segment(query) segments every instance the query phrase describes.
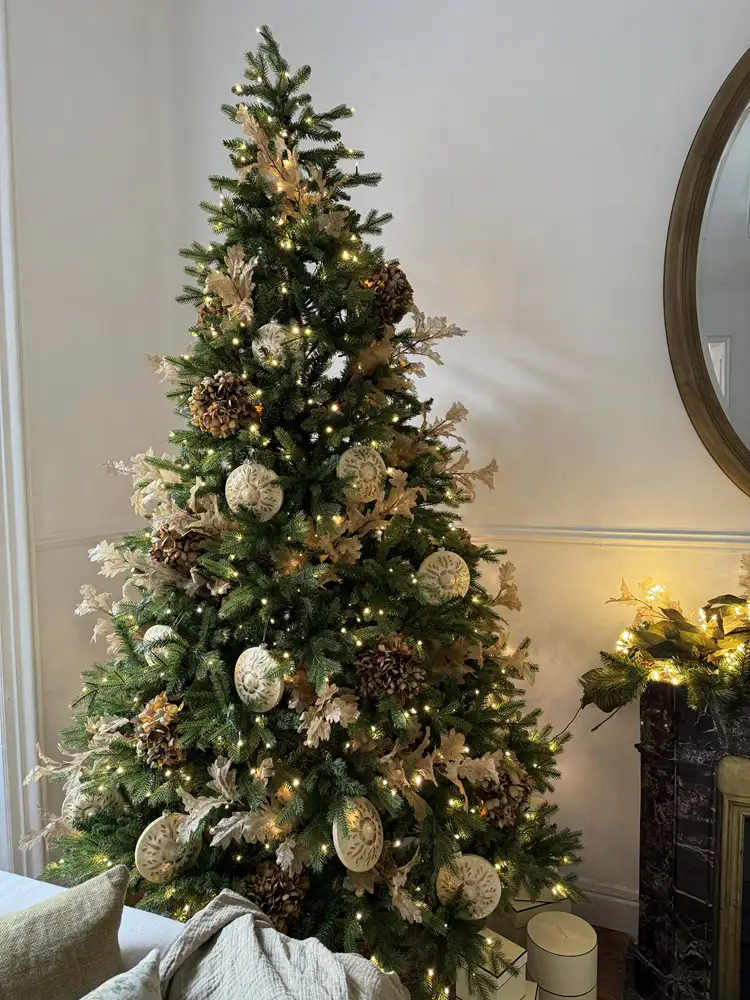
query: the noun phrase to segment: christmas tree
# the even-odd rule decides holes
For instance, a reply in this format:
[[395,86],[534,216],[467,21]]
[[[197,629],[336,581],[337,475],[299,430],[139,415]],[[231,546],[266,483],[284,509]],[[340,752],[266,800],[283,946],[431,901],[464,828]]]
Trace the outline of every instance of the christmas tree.
[[283,932],[316,936],[335,950],[360,951],[386,970],[395,970],[416,997],[442,997],[462,966],[477,975],[476,989],[486,990],[481,920],[522,890],[574,896],[578,834],[558,827],[545,796],[557,774],[555,758],[564,743],[525,706],[518,682],[534,678],[526,641],[512,649],[498,608],[519,609],[512,565],[461,529],[456,509],[473,498],[477,482],[491,487],[496,463],[471,472],[458,428],[468,412],[458,402],[438,418],[414,388],[441,341],[465,332],[417,310],[406,273],[371,242],[390,216],[353,209],[349,192],[380,179],[356,168],[363,154],[344,145],[336,124],[353,113],[344,104],[319,114],[303,90],[311,69],[292,71],[266,27],[225,112],[242,134],[226,141],[232,175],[210,178],[219,203],[205,204],[215,241],[183,250],[193,282],[181,297],[197,307],[192,349],[183,356],[153,359],[183,420],[168,455],[143,454],[110,470],[134,476],[133,504],[147,529],[90,551],[105,577],[125,579],[121,598],[84,586],[77,614],[97,613],[95,637],[107,641],[108,659],[86,672],[61,761],[42,756],[33,776],[65,780],[64,808],[39,834],[60,850],[44,877],[73,885],[115,864],[128,864],[139,906],[184,920],[226,887],[255,901]]

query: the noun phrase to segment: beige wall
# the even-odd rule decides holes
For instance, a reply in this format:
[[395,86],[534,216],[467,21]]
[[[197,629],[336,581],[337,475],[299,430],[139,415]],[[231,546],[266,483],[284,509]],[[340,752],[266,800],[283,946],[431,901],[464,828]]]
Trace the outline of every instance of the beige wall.
[[171,5],[132,0],[125,4],[109,0],[7,0],[11,121],[15,182],[16,235],[28,461],[35,556],[42,723],[45,747],[54,752],[57,732],[69,719],[68,703],[80,684],[79,672],[104,652],[89,645],[90,620],[72,617],[80,584],[96,579],[85,552],[101,537],[136,525],[129,508],[129,481],[107,477],[101,464],[111,457],[128,457],[152,441],[162,444],[172,420],[157,379],[145,364],[144,353],[177,349],[184,341],[184,318],[172,300],[180,285],[180,266],[176,253],[174,181],[178,159],[172,114],[174,79],[170,47]]
[[[189,317],[170,304],[180,282],[175,248],[192,238],[209,238],[196,203],[209,192],[206,174],[225,168],[221,141],[228,125],[217,109],[242,71],[242,51],[254,43],[254,25],[269,20],[291,60],[313,64],[312,92],[320,106],[346,100],[358,109],[345,138],[368,152],[367,166],[386,174],[373,202],[396,215],[385,248],[404,262],[422,308],[470,328],[468,340],[446,346],[446,367],[432,371],[424,387],[442,406],[459,398],[472,410],[468,436],[477,463],[496,455],[502,469],[497,488],[467,513],[478,533],[510,546],[525,602],[516,631],[531,633],[542,671],[530,698],[559,726],[573,714],[578,695],[575,681],[628,620],[623,610],[602,605],[625,575],[632,583],[649,574],[671,585],[688,605],[733,586],[747,528],[750,503],[716,468],[689,424],[670,373],[662,320],[661,273],[665,233],[675,186],[690,141],[717,88],[750,41],[750,10],[744,0],[723,0],[720,15],[708,0],[568,0],[442,2],[317,3],[186,0],[176,4],[34,3],[11,0],[11,32],[23,325],[47,740],[51,743],[82,664],[90,660],[87,623],[70,616],[79,582],[92,576],[84,557],[90,538],[131,524],[124,485],[101,477],[100,462],[164,440],[168,413],[140,357],[178,344]],[[596,714],[579,720],[557,795],[566,820],[584,829],[587,855],[582,869],[598,920],[632,926],[637,879],[638,761],[636,712],[631,709],[591,736]],[[36,13],[49,7],[49,32],[39,36]],[[51,97],[58,115],[39,112]]]

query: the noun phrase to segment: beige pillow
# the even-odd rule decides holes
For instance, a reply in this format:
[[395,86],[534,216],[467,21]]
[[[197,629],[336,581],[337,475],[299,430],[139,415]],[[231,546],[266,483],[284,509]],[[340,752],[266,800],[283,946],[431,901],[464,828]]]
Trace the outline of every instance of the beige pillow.
[[80,885],[20,911],[0,917],[0,1000],[77,1000],[110,978],[122,971],[118,935],[129,873],[125,866],[118,866]]

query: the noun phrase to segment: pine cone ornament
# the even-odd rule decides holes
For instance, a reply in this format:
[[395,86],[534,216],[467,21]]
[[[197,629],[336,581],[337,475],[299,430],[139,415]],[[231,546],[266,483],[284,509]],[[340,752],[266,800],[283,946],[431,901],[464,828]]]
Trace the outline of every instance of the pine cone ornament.
[[354,661],[359,674],[361,691],[364,696],[375,698],[389,696],[401,701],[417,695],[425,678],[424,668],[415,656],[403,635],[398,634],[386,639],[380,636],[376,648],[363,653]]
[[522,765],[515,761],[509,761],[499,772],[499,782],[491,781],[482,784],[487,794],[479,801],[480,813],[499,828],[514,826],[520,815],[528,810],[534,786]]
[[184,706],[168,702],[165,691],[148,702],[137,718],[135,729],[137,756],[145,757],[150,767],[157,768],[173,767],[182,763],[186,758],[175,731],[176,716]]
[[309,887],[309,879],[305,874],[290,875],[278,867],[275,862],[269,860],[263,864],[258,871],[246,879],[242,887],[247,898],[258,906],[274,925],[277,931],[287,934],[300,913],[301,905]]
[[227,312],[223,307],[220,300],[217,296],[209,297],[208,303],[204,300],[198,308],[197,315],[196,326],[201,329],[208,329],[212,326],[216,326],[220,324]]
[[255,410],[247,396],[243,382],[237,375],[219,370],[213,378],[205,377],[202,382],[193,388],[189,404],[193,424],[202,430],[216,437],[225,438],[249,425]]
[[151,560],[164,563],[178,571],[188,573],[196,565],[201,553],[205,549],[206,541],[205,535],[198,531],[191,530],[181,533],[174,529],[166,527],[162,527],[152,535],[150,554]]
[[373,292],[375,309],[383,323],[389,325],[396,324],[413,308],[413,290],[404,272],[396,261],[386,265],[371,278],[362,282],[363,287]]

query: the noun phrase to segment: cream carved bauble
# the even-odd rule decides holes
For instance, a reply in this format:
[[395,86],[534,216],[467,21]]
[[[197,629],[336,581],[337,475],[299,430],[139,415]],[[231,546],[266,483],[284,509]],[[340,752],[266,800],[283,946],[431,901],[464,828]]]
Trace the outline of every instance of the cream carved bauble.
[[96,785],[88,788],[82,787],[72,789],[67,793],[63,802],[61,813],[63,819],[67,826],[72,828],[76,822],[93,817],[96,812],[101,810],[121,812],[124,806],[123,800],[117,791],[105,788],[101,791]]
[[447,867],[441,868],[437,875],[436,889],[439,900],[444,905],[452,901],[460,891],[463,905],[461,916],[465,919],[475,920],[484,919],[494,911],[501,898],[502,884],[492,864],[478,855],[468,854],[458,858],[455,864],[455,871]]
[[246,463],[233,470],[226,479],[225,492],[228,505],[233,512],[237,512],[240,508],[248,510],[261,521],[267,521],[279,511],[283,502],[283,490],[274,471],[258,463]]
[[284,688],[284,680],[278,671],[278,664],[271,654],[262,646],[248,648],[239,657],[235,665],[234,680],[237,692],[243,703],[260,713],[268,712],[278,704],[282,696]]
[[152,883],[162,883],[167,882],[190,867],[196,860],[202,846],[199,840],[185,844],[178,841],[178,831],[183,815],[178,813],[168,813],[159,817],[148,825],[140,836],[135,849],[135,866],[142,877]]
[[368,799],[361,797],[355,799],[347,815],[348,832],[344,830],[343,825],[335,823],[333,827],[333,841],[337,855],[347,869],[357,872],[367,871],[374,867],[382,854],[384,841],[382,822],[376,809]]
[[[164,625],[155,625],[147,629],[143,637],[144,642],[149,643],[165,643],[177,641],[178,636],[170,626]],[[154,645],[146,652],[145,657],[146,661],[151,667],[158,663],[157,657],[164,652],[164,647]]]
[[387,474],[385,463],[377,450],[371,446],[363,445],[356,445],[346,450],[341,456],[337,466],[337,474],[339,478],[350,478],[352,482],[352,491],[359,501],[370,501],[376,499]]
[[302,346],[302,341],[299,333],[296,334],[289,328],[273,320],[258,329],[252,343],[252,352],[257,361],[266,368],[282,366],[289,353],[300,354]]
[[468,565],[461,556],[451,551],[440,550],[425,558],[417,572],[417,577],[421,587],[421,596],[424,602],[430,604],[440,604],[452,598],[465,596],[468,591],[470,583],[470,573]]

